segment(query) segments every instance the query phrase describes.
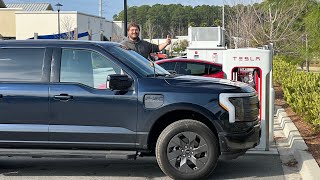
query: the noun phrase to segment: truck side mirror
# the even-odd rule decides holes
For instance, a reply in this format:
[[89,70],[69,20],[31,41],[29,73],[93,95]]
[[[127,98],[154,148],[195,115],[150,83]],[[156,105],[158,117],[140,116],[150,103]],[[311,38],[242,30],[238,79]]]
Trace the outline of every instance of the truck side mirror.
[[109,81],[109,88],[112,90],[126,91],[132,86],[133,82],[133,80],[126,75],[116,74],[112,74],[107,77],[107,81]]

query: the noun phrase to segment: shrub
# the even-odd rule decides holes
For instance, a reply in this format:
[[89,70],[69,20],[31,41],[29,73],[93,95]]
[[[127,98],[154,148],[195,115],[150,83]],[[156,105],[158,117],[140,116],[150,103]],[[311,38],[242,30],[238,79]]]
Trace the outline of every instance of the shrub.
[[279,83],[282,87],[284,93],[285,99],[295,112],[302,116],[304,120],[313,125],[315,130],[320,130],[320,74],[301,72],[302,71],[297,71],[297,67],[291,63],[284,57],[275,57],[273,64],[273,73],[275,82]]

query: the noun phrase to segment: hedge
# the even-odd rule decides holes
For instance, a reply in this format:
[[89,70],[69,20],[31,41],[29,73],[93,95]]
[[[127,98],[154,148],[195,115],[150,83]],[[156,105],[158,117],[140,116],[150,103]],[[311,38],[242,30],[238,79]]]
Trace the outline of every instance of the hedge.
[[279,83],[282,87],[284,93],[285,101],[289,104],[293,111],[302,116],[304,120],[311,124],[315,130],[320,131],[320,74],[314,73],[309,73],[297,70],[297,66],[292,64],[286,59],[283,57],[275,57],[273,64],[273,74],[275,82]]

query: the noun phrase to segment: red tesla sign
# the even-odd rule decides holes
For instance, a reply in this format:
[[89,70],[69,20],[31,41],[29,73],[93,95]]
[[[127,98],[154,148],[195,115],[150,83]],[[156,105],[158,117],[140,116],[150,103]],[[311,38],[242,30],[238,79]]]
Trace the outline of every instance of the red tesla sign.
[[233,57],[234,61],[261,61],[261,58],[259,57],[254,57],[244,56],[241,56],[237,57]]

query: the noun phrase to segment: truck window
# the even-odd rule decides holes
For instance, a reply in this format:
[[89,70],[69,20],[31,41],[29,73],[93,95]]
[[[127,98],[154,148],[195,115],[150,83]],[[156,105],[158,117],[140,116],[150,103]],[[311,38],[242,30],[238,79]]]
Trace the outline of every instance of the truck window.
[[121,68],[108,59],[104,56],[96,52],[88,50],[64,49],[62,50],[61,67],[60,78],[60,82],[72,82],[79,83],[98,89],[106,89],[107,76],[111,74],[121,74],[122,72]]
[[40,82],[44,80],[42,80],[43,72],[43,65],[45,50],[44,48],[6,48],[4,49],[0,49],[0,81],[26,82]]

